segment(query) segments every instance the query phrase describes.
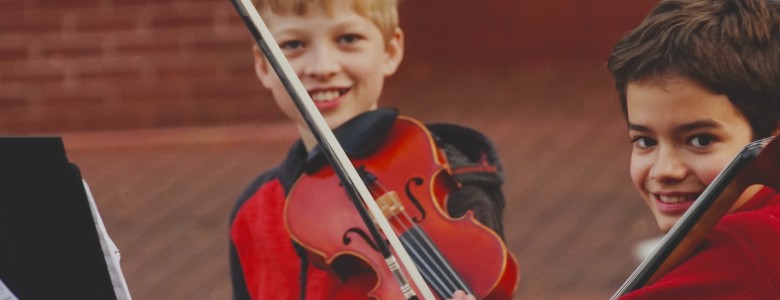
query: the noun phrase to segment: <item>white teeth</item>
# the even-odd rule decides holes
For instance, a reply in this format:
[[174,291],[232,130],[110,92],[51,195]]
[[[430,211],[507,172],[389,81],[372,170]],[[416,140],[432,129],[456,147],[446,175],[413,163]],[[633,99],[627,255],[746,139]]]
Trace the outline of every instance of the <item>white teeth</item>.
[[312,100],[317,101],[331,101],[339,97],[339,92],[337,91],[324,91],[320,92],[316,92],[312,94],[311,95]]
[[696,199],[692,196],[668,196],[658,195],[657,197],[659,198],[661,202],[672,204],[674,204],[686,201],[690,201]]

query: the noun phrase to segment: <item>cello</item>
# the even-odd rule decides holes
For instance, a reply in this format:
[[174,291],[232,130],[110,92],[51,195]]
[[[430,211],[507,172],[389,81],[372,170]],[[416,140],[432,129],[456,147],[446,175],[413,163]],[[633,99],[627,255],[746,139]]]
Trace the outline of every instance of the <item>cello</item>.
[[[373,242],[392,276],[396,281],[403,297],[407,299],[416,299],[418,294],[427,299],[435,298],[415,267],[414,263],[393,231],[393,229],[375,202],[371,193],[351,163],[314,105],[300,82],[285,59],[253,5],[247,0],[233,0],[234,5],[255,38],[260,48],[274,70],[278,75],[307,124],[310,130],[323,150],[324,155],[331,164],[360,218],[366,227],[367,234]],[[406,277],[412,277],[413,286]],[[450,295],[440,295],[445,298]],[[381,234],[376,226],[382,230]]]

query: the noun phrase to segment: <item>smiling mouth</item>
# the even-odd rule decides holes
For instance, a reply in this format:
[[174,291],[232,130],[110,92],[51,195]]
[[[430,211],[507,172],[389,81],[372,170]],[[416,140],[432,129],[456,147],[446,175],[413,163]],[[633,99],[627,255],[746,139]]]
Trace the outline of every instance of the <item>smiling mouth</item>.
[[350,90],[345,88],[346,89],[341,89],[319,90],[310,92],[310,96],[313,101],[320,102],[329,102],[334,100],[347,93]]
[[698,196],[698,194],[686,195],[667,195],[653,194],[657,200],[663,203],[670,204],[674,204],[692,201],[696,200]]

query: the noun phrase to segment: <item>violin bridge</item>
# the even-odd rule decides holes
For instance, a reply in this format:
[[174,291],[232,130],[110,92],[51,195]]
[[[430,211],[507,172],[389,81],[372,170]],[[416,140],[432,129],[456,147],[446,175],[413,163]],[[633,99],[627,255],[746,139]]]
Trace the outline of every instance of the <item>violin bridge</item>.
[[376,199],[376,203],[383,213],[385,218],[389,219],[394,217],[400,213],[403,212],[404,208],[397,193],[394,191],[390,191],[381,196]]

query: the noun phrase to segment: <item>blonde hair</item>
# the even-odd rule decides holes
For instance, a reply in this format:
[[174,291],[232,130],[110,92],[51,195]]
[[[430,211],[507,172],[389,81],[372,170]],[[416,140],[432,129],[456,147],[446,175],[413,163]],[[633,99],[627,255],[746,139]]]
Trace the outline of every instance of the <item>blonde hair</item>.
[[399,25],[397,8],[398,0],[251,0],[260,13],[265,9],[278,14],[292,13],[302,16],[314,7],[318,7],[324,10],[327,14],[332,15],[337,5],[345,1],[349,1],[353,10],[360,15],[365,17],[373,22],[379,29],[386,41],[391,39]]

